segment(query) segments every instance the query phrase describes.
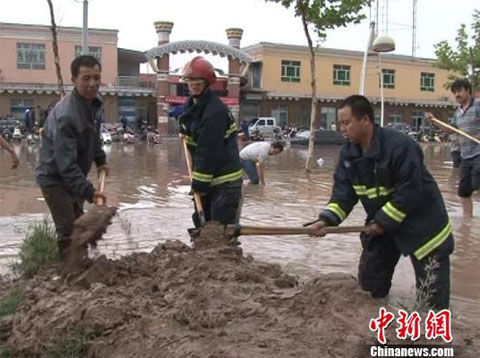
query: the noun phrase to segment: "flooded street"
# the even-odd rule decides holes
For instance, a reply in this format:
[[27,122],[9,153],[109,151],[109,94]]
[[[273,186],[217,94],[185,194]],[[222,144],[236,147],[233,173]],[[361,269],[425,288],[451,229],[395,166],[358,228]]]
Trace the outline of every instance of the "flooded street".
[[[134,145],[114,144],[106,148],[111,174],[107,181],[106,188],[109,204],[119,206],[119,211],[103,240],[93,254],[116,258],[135,251],[148,251],[165,239],[178,239],[189,243],[187,230],[191,225],[192,202],[189,194],[189,182],[180,142],[176,139],[170,139],[159,145],[138,144]],[[265,225],[298,226],[317,217],[319,210],[328,200],[332,183],[332,175],[340,146],[316,147],[316,159],[323,158],[323,166],[306,175],[303,166],[307,152],[306,148],[289,148],[281,155],[268,159],[266,171],[266,187],[244,185],[244,202],[240,222],[250,225]],[[474,197],[476,217],[471,221],[463,218],[456,190],[457,174],[452,171],[448,150],[444,145],[432,145],[424,147],[426,163],[440,186],[449,212],[456,240],[456,248],[452,258],[452,310],[463,319],[480,320],[480,286],[478,262],[480,247],[477,242],[480,237],[480,198],[478,194]],[[302,236],[266,237],[241,237],[243,250],[257,259],[282,264],[289,273],[307,279],[319,273],[340,272],[356,275],[361,246],[357,234],[340,234],[318,239]],[[16,144],[16,150],[22,164],[16,172],[9,169],[10,159],[4,151],[0,151],[0,273],[8,273],[8,262],[15,258],[29,225],[49,214],[33,175],[39,145]],[[408,259],[403,258],[396,270],[390,300],[410,303],[413,296],[414,286],[413,270]],[[362,225],[365,216],[362,206],[358,204],[344,225]]]

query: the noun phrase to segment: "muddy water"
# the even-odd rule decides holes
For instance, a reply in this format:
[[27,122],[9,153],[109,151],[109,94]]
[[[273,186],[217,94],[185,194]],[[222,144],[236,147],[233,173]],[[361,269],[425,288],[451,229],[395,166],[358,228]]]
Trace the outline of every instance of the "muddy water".
[[[171,139],[159,145],[138,144],[126,146],[115,144],[105,148],[113,171],[108,179],[106,189],[110,203],[119,206],[119,212],[103,241],[93,255],[105,254],[113,258],[137,251],[149,251],[159,242],[166,239],[178,239],[188,243],[187,228],[191,227],[191,199],[188,194],[189,190],[188,179],[179,140]],[[267,185],[263,187],[244,185],[244,203],[241,218],[242,224],[297,226],[316,217],[319,209],[328,200],[332,183],[332,173],[340,146],[316,147],[316,158],[323,158],[323,166],[308,174],[303,171],[302,166],[307,153],[305,148],[290,148],[280,155],[269,159],[266,172]],[[456,249],[452,257],[452,306],[461,318],[480,321],[480,285],[478,263],[480,252],[480,219],[466,220],[462,216],[456,192],[457,173],[452,170],[447,148],[440,145],[424,146],[426,162],[441,188],[451,218],[456,240]],[[292,273],[305,280],[318,273],[341,272],[356,275],[360,246],[357,234],[342,234],[321,239],[299,236],[269,237],[245,237],[241,239],[244,251],[259,259],[282,264]],[[9,170],[8,155],[0,150],[0,273],[8,273],[8,262],[15,259],[20,244],[30,224],[45,217],[49,213],[33,178],[33,172],[39,147],[17,144],[15,148],[23,165],[16,171]],[[396,271],[390,299],[407,305],[413,296],[413,272],[408,259],[402,258]],[[358,205],[344,224],[353,225],[362,224],[364,219],[362,208]],[[476,212],[480,215],[480,198],[477,194],[474,198]]]

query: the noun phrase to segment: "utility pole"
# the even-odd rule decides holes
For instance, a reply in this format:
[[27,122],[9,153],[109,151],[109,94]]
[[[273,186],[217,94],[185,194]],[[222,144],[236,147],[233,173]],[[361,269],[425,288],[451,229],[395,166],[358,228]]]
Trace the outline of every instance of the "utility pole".
[[413,0],[413,4],[412,23],[412,60],[414,60],[416,56],[416,41],[417,21],[417,0]]
[[83,0],[83,18],[82,39],[82,55],[87,55],[88,53],[88,0]]

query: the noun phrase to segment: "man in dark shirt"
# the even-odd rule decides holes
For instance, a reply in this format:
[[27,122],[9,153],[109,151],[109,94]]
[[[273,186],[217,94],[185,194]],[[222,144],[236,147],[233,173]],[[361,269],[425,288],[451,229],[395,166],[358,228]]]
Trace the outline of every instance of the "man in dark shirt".
[[100,127],[103,116],[103,104],[98,92],[101,81],[101,65],[93,56],[79,56],[71,64],[72,81],[74,85],[74,90],[60,100],[49,114],[44,127],[38,165],[35,172],[37,181],[52,215],[56,227],[60,256],[64,261],[69,245],[74,222],[83,212],[83,204],[85,200],[92,202],[98,197],[105,198],[101,193],[96,192],[92,184],[87,177],[94,160],[98,169],[106,169],[106,155],[101,146]]

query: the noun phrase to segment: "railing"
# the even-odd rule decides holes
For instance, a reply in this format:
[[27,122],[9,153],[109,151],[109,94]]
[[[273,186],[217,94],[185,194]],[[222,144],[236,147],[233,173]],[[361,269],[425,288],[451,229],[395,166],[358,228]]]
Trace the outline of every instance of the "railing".
[[117,79],[117,86],[126,87],[134,87],[151,88],[155,88],[155,82],[145,81],[141,81],[139,76],[118,76]]
[[127,87],[139,87],[139,77],[137,76],[118,76],[117,79],[117,84],[118,86]]

